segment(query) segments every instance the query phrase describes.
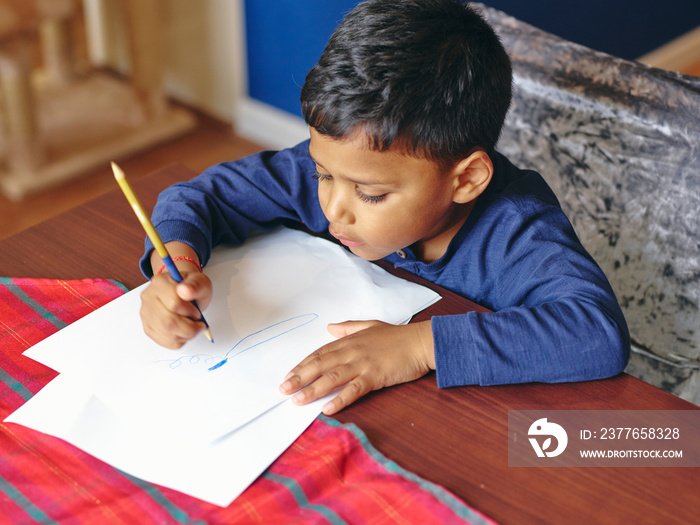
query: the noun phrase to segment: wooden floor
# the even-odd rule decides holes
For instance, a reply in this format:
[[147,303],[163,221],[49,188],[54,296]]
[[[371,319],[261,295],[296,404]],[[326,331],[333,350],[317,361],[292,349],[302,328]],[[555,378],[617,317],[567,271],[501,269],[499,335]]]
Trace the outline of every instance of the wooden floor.
[[[261,146],[239,137],[234,134],[230,125],[203,115],[198,115],[199,125],[194,131],[181,138],[139,153],[128,159],[118,162],[132,181],[170,163],[179,162],[199,172],[214,164],[224,161],[237,159],[261,150]],[[17,202],[10,201],[0,195],[0,239],[5,238],[101,194],[117,187],[109,165],[77,178],[67,184]],[[0,254],[3,258],[9,254]]]

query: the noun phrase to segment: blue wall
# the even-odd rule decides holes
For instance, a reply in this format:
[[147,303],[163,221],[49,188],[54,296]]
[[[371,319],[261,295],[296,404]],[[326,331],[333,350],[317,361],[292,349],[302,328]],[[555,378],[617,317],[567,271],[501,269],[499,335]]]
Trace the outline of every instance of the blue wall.
[[359,0],[245,0],[249,96],[296,115],[300,115],[299,94],[307,73],[316,63],[335,28],[349,10],[356,6]]
[[[249,90],[250,97],[300,116],[299,93],[307,72],[311,69],[321,54],[329,37],[343,16],[357,4],[359,0],[245,0]],[[598,50],[629,59],[635,59],[700,25],[700,0],[666,0],[660,4],[654,0],[539,0],[527,2],[520,0],[484,0],[485,4],[498,9],[551,33]]]

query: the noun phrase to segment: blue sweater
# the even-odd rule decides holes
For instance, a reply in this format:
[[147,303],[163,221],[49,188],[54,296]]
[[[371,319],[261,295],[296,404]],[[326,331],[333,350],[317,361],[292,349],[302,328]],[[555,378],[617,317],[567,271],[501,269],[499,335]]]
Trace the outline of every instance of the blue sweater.
[[[626,322],[606,277],[581,244],[552,191],[537,172],[517,169],[503,155],[494,155],[494,178],[441,258],[429,264],[417,260],[410,247],[404,248],[405,258],[393,253],[386,260],[490,309],[495,312],[432,317],[438,387],[473,384],[486,385],[537,381],[550,382],[590,380],[612,376],[624,370],[629,357],[629,337]],[[300,222],[316,233],[329,228],[318,202],[314,163],[308,155],[308,141],[286,151],[261,153],[233,162],[218,164],[187,183],[176,184],[162,192],[153,213],[153,222],[164,242],[181,241],[193,246],[204,266],[218,243],[242,244],[250,232],[267,229],[288,221]],[[140,263],[145,276],[152,274],[148,257],[152,247],[146,240],[146,253]]]

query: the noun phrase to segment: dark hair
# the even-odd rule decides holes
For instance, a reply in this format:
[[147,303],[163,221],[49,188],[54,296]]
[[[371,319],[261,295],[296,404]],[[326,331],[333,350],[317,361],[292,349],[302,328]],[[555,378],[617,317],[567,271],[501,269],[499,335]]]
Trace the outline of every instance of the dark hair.
[[366,131],[371,149],[383,151],[397,143],[413,154],[450,166],[479,146],[491,152],[496,145],[511,99],[512,70],[509,57],[491,26],[472,8],[458,0],[368,0],[362,2],[347,15],[334,32],[316,66],[309,72],[301,92],[302,113],[306,122],[321,134],[340,139],[348,137],[359,126]]

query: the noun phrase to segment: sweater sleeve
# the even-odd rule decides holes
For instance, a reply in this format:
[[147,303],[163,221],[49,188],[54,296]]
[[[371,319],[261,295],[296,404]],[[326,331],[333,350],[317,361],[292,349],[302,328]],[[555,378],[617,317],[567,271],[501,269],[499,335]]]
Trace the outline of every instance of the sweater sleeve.
[[[223,163],[212,167],[190,181],[173,185],[160,194],[152,215],[152,222],[164,242],[179,241],[192,246],[204,266],[208,260],[213,247],[221,243],[240,244],[254,231],[264,231],[288,221],[303,223],[313,231],[321,231],[328,226],[318,203],[317,183],[312,177],[316,168],[308,153],[308,140],[288,150],[263,152],[232,162]],[[153,245],[146,239],[145,252],[140,262],[142,272],[149,278],[152,274],[149,258]]]
[[438,384],[442,387],[470,384],[486,385],[529,382],[557,382],[590,380],[613,376],[623,370],[629,358],[629,333],[620,307],[604,274],[580,244],[568,220],[557,206],[539,206],[529,210],[513,210],[494,221],[485,221],[477,235],[481,235],[479,259],[481,264],[472,265],[466,270],[477,275],[470,277],[483,286],[477,301],[489,306],[495,312],[434,317],[432,321]]

